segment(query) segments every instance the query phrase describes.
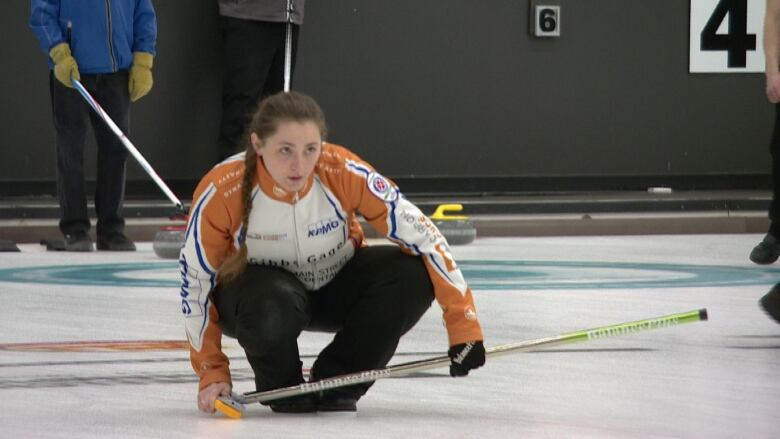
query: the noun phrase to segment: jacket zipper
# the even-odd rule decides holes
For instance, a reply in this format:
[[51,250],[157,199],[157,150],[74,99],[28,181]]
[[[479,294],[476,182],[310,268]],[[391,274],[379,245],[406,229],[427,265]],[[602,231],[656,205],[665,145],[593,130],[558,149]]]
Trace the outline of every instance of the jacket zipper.
[[108,33],[108,39],[109,51],[111,59],[112,65],[112,72],[117,72],[116,61],[114,54],[112,35],[112,30],[111,7],[110,0],[105,0],[106,6],[107,17]]
[[[293,212],[293,222],[295,241],[296,257],[297,261],[301,264],[300,268],[306,267],[306,263],[302,260],[300,247],[301,239],[297,225],[297,204],[299,200],[299,194],[296,192],[293,198],[292,206]],[[318,285],[316,279],[316,264],[311,262],[312,274],[312,289],[316,290]]]
[[297,217],[296,213],[297,211],[298,193],[296,193],[293,198],[292,202],[293,218],[293,222],[295,241],[296,259],[299,263],[302,262],[301,259],[300,238],[298,232],[297,221]]

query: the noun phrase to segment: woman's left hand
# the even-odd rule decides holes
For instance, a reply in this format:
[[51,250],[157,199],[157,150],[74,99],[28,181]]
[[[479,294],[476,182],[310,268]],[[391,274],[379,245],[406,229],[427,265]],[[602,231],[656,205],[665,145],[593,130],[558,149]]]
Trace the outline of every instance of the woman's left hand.
[[198,394],[198,409],[207,413],[215,413],[214,401],[220,396],[230,396],[232,387],[229,383],[221,382],[217,382],[209,385],[203,389]]

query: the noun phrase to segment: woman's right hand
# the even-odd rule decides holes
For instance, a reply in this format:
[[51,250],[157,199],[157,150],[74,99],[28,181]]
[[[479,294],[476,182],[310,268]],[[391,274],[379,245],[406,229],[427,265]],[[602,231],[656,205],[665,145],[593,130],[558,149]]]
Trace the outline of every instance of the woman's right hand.
[[220,396],[230,396],[232,387],[229,383],[218,382],[211,384],[199,391],[197,401],[199,410],[200,410],[206,413],[215,413],[214,401]]

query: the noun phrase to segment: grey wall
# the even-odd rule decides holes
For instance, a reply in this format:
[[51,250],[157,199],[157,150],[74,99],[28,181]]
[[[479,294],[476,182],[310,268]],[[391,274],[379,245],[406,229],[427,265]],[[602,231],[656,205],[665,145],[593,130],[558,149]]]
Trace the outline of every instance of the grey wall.
[[[309,0],[301,36],[294,88],[315,96],[326,111],[331,131],[330,140],[350,147],[386,174],[395,177],[526,177],[717,176],[726,182],[735,175],[765,175],[770,172],[767,148],[774,108],[765,101],[763,74],[688,74],[688,0],[558,0],[562,7],[562,38],[540,41],[528,35],[528,0],[397,0],[393,1]],[[220,97],[220,43],[215,1],[157,0],[159,39],[153,92],[133,107],[131,140],[166,180],[195,180],[213,164]],[[28,26],[29,2],[15,1],[0,5],[0,23],[7,37],[0,49],[3,96],[0,108],[0,183],[53,180],[55,174],[45,58]],[[129,173],[130,182],[149,180],[135,163]],[[94,176],[94,145],[87,152],[89,173]]]

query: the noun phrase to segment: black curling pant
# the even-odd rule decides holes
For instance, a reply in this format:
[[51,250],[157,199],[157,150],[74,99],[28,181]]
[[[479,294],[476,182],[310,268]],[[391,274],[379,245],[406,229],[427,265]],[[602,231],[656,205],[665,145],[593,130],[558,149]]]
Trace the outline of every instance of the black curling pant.
[[[284,90],[285,48],[287,23],[269,22],[228,17],[222,17],[222,31],[224,42],[224,69],[222,99],[222,111],[219,130],[219,161],[244,149],[243,139],[246,127],[260,100],[264,97]],[[291,75],[295,68],[299,25],[292,25],[291,70]]]
[[[374,246],[360,249],[329,284],[316,291],[306,291],[302,283],[290,273],[280,268],[250,265],[238,279],[222,286],[215,292],[214,299],[220,315],[220,324],[224,334],[238,339],[255,374],[257,390],[266,390],[303,383],[297,339],[302,330],[336,332],[335,338],[320,353],[312,369],[312,381],[337,375],[385,367],[394,354],[401,336],[412,328],[430,306],[434,298],[432,284],[420,257],[406,255],[396,246]],[[358,398],[365,393],[371,384],[367,383],[340,390]]]
[[772,136],[770,143],[770,150],[772,162],[773,196],[769,211],[769,216],[771,223],[769,232],[776,237],[780,237],[780,103],[775,104],[775,118]]
[[[63,234],[86,233],[90,229],[84,171],[84,152],[88,119],[91,124],[97,142],[97,173],[94,200],[97,217],[97,235],[105,237],[124,231],[125,221],[121,213],[125,190],[126,163],[128,152],[120,140],[91,108],[77,90],[63,85],[50,73],[50,90],[54,123],[56,135],[57,171],[57,189],[60,206],[60,218],[59,227]],[[81,82],[123,133],[129,135],[130,117],[130,101],[128,87],[128,70],[107,74],[81,75]]]

